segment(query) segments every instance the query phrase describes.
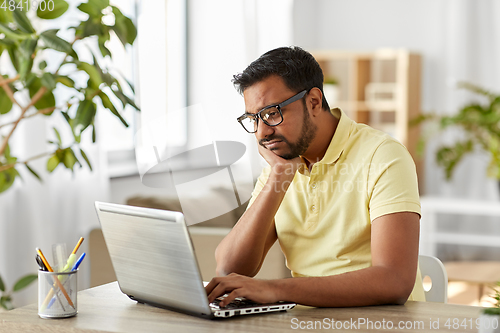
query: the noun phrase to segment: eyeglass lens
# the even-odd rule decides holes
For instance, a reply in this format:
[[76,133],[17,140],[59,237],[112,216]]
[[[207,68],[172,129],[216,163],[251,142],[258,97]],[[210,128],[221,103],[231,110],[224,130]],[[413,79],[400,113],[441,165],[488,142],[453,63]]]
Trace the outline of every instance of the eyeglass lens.
[[[279,124],[282,120],[282,116],[277,107],[270,107],[270,108],[263,110],[260,114],[261,119],[269,126],[273,126]],[[244,118],[241,122],[247,131],[253,133],[257,131],[257,119],[254,115],[250,115]]]

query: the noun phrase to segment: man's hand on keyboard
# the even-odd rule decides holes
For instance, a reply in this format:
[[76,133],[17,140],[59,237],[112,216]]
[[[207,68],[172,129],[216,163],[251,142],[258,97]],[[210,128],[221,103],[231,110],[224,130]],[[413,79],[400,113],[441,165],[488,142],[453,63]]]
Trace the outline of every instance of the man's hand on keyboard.
[[260,303],[271,303],[278,302],[277,293],[277,284],[272,280],[261,280],[252,278],[234,273],[232,273],[224,277],[214,277],[205,288],[210,304],[218,297],[225,294],[229,294],[218,304],[222,307],[224,307],[236,298],[242,297]]

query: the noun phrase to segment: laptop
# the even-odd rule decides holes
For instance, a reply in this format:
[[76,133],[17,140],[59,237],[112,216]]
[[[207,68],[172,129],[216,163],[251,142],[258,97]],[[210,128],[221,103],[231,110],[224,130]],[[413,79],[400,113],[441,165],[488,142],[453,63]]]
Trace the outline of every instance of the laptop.
[[219,307],[220,298],[209,304],[188,230],[182,213],[169,211],[99,202],[95,202],[95,206],[120,290],[134,301],[210,319],[289,310],[297,304],[289,302],[281,302],[270,304],[260,304],[241,298],[223,308]]

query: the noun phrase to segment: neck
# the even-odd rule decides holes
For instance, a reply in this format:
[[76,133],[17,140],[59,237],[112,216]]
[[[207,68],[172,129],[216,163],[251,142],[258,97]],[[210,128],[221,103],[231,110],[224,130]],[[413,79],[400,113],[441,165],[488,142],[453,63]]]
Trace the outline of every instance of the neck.
[[314,138],[309,147],[302,157],[306,160],[306,164],[310,170],[314,164],[322,159],[326,153],[337,128],[339,121],[331,112],[325,111],[317,115],[317,119],[315,122],[318,127],[315,138]]

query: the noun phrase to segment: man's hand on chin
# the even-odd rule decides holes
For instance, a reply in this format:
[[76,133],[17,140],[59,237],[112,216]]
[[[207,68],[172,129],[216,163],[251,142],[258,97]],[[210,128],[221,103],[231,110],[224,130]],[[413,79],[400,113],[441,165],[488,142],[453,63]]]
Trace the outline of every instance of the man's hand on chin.
[[274,172],[281,174],[294,175],[296,171],[302,162],[299,156],[293,159],[287,160],[279,156],[272,151],[258,144],[258,149],[260,154],[266,161],[271,167]]
[[216,298],[225,294],[229,295],[219,304],[221,307],[225,306],[236,298],[239,297],[244,297],[250,300],[260,303],[273,303],[279,301],[277,290],[277,283],[273,280],[261,280],[252,278],[234,273],[232,273],[227,276],[213,278],[205,288],[207,293],[209,302],[213,302]]

